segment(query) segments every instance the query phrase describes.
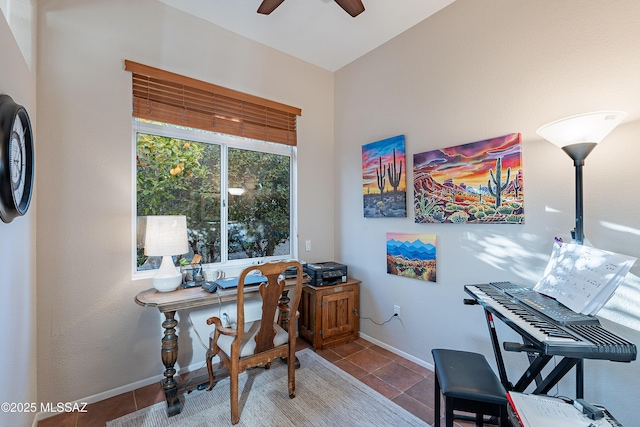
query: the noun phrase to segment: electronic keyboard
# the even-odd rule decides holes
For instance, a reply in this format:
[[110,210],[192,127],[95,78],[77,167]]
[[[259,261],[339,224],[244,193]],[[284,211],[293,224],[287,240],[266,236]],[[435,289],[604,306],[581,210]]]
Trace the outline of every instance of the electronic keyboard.
[[497,316],[514,330],[524,337],[542,354],[552,356],[556,355],[573,358],[588,359],[597,359],[626,362],[634,361],[638,355],[636,346],[602,327],[596,317],[574,312],[552,298],[508,282],[496,282],[487,284],[465,285],[465,291],[487,310]]

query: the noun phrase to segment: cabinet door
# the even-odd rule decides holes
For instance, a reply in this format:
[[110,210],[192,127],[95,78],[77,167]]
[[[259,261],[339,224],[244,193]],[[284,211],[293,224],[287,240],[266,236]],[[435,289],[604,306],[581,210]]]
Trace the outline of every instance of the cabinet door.
[[315,300],[316,296],[315,291],[307,287],[303,287],[301,297],[299,308],[300,315],[298,319],[298,329],[299,335],[313,344],[315,349],[317,344],[315,335],[316,329],[316,313]]
[[355,297],[353,289],[340,292],[322,296],[322,302],[321,306],[322,310],[321,333],[323,340],[325,340],[336,335],[349,334],[353,333],[354,327],[353,313],[355,301]]

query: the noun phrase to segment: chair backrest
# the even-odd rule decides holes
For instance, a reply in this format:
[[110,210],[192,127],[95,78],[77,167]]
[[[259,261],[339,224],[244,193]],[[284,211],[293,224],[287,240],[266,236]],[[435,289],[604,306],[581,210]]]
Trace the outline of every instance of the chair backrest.
[[276,261],[245,268],[239,276],[237,295],[237,314],[238,336],[234,342],[241,343],[245,329],[239,325],[244,325],[244,284],[246,276],[253,271],[258,271],[267,278],[266,282],[261,283],[259,289],[262,300],[262,312],[259,331],[255,338],[256,344],[254,354],[273,348],[273,342],[276,332],[273,325],[276,317],[276,312],[280,304],[280,299],[285,286],[285,270],[290,267],[295,267],[297,271],[296,277],[287,280],[295,280],[294,296],[289,303],[289,313],[293,314],[289,327],[289,336],[295,335],[295,318],[302,290],[302,282],[303,274],[301,264],[297,261]]

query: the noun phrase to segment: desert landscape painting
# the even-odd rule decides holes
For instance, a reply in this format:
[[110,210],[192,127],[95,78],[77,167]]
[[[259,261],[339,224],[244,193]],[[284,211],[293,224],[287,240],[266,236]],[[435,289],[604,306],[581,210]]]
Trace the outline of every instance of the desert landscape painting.
[[387,249],[387,273],[395,275],[427,281],[436,282],[436,235],[428,234],[404,233],[394,233],[390,232],[386,234],[387,241],[386,245]]
[[404,134],[362,146],[363,197],[364,211],[364,218],[389,217],[406,217],[406,170],[405,143]]
[[524,194],[521,151],[521,133],[514,133],[508,135],[462,145],[415,154],[413,158],[415,223],[429,223],[520,224],[524,223]]

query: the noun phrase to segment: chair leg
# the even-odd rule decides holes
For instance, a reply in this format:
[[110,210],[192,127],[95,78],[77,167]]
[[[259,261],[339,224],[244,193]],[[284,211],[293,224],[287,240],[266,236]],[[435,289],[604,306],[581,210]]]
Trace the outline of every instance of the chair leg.
[[212,348],[211,348],[213,344],[210,341],[210,345],[207,351],[206,356],[207,367],[209,378],[209,384],[206,390],[209,391],[214,387],[215,383],[215,376],[213,372],[212,361],[212,359],[214,356]]
[[295,361],[295,351],[294,347],[290,346],[289,349],[289,356],[287,361],[288,369],[288,389],[290,398],[295,398],[295,368],[296,370]]
[[238,371],[236,366],[232,364],[232,371],[230,374],[230,396],[231,412],[231,416],[232,424],[236,425],[239,421],[238,394],[239,383],[238,385]]

